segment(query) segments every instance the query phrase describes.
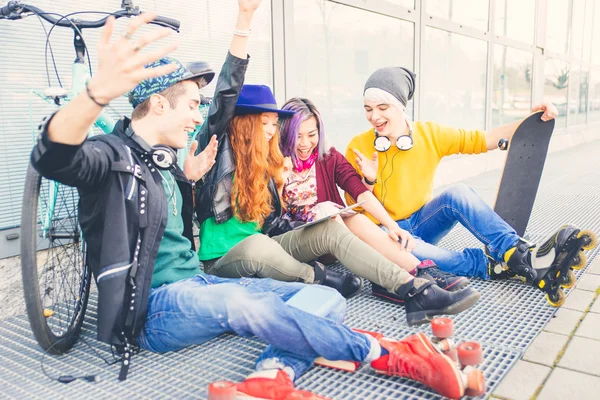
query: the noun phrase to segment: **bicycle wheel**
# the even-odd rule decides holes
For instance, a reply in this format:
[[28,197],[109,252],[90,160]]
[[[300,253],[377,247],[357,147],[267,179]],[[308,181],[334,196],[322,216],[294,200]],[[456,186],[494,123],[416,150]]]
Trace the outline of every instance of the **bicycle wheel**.
[[21,228],[21,267],[27,313],[34,336],[42,348],[52,354],[61,354],[69,350],[78,339],[84,318],[90,289],[91,272],[86,262],[86,249],[80,230],[77,212],[78,194],[76,189],[42,178],[30,164],[28,168],[23,201]]

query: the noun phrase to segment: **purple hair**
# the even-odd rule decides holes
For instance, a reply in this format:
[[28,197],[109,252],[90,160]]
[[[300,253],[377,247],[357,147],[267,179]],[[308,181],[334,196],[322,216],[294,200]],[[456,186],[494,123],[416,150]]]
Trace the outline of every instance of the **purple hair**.
[[296,111],[292,117],[284,119],[280,128],[280,145],[282,153],[285,157],[291,157],[293,165],[296,165],[297,158],[296,153],[296,149],[300,125],[313,116],[316,120],[319,142],[317,146],[318,159],[322,160],[326,152],[325,145],[325,138],[324,127],[320,112],[310,100],[303,98],[296,97],[287,101],[282,108],[282,110]]

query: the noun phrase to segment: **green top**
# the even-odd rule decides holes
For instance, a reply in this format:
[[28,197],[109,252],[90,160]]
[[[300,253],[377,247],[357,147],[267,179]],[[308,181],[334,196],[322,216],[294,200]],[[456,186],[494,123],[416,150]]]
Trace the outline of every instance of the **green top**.
[[181,214],[183,201],[182,196],[176,181],[171,173],[167,171],[161,171],[164,178],[162,182],[167,195],[167,211],[168,217],[164,235],[160,243],[153,273],[151,287],[155,288],[165,284],[172,283],[183,279],[190,278],[201,273],[198,260],[195,256],[191,242],[183,234],[184,226],[183,219]]
[[203,261],[221,257],[227,253],[232,248],[244,239],[254,234],[261,233],[260,229],[257,223],[253,222],[243,222],[234,216],[225,222],[218,225],[213,217],[209,218],[203,222],[199,233],[200,247],[198,253],[198,258]]

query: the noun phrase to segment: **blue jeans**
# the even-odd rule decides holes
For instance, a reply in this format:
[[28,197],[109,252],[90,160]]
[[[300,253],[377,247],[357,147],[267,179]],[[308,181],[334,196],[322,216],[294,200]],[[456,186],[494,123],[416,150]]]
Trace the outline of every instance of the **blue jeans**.
[[427,203],[423,207],[406,219],[397,221],[398,226],[410,232],[416,238],[416,245],[413,254],[421,260],[431,259],[443,270],[456,275],[478,277],[484,279],[489,279],[487,268],[488,261],[483,249],[468,248],[461,251],[453,251],[434,246],[459,222],[487,247],[491,257],[500,262],[504,254],[507,250],[515,246],[519,239],[514,229],[503,220],[471,189],[462,183],[449,188]]
[[289,283],[266,279],[243,278],[239,279],[221,278],[209,275],[198,275],[194,277],[152,289],[149,298],[147,320],[139,338],[140,347],[155,352],[175,351],[193,344],[201,344],[225,332],[234,332],[242,336],[255,336],[270,344],[257,360],[257,369],[266,369],[273,365],[292,368],[296,378],[312,366],[314,359],[320,356],[333,360],[364,361],[372,347],[366,335],[355,332],[341,323],[345,315],[346,307],[345,299],[332,289],[339,297],[339,301],[326,318],[316,316],[285,304],[287,300],[304,287],[303,283]]

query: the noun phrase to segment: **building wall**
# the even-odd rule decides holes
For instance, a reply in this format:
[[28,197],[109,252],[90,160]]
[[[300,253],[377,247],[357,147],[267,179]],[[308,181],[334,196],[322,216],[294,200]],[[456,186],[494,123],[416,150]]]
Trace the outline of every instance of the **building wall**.
[[[322,112],[329,141],[343,152],[351,137],[369,128],[362,109],[361,95],[364,82],[370,73],[381,66],[402,65],[417,72],[417,92],[408,109],[414,118],[468,128],[488,129],[526,116],[532,104],[544,100],[555,102],[560,112],[551,152],[597,138],[600,121],[600,5],[591,0],[263,0],[253,24],[250,45],[251,60],[246,82],[271,85],[280,104],[294,95],[311,98]],[[45,58],[46,36],[36,17],[16,21],[0,20],[0,133],[0,212],[0,257],[18,251],[18,232],[24,177],[33,140],[32,130],[53,108],[31,91],[48,87]],[[224,59],[235,22],[237,0],[205,0],[164,2],[137,0],[138,7],[181,20],[181,32],[166,40],[178,40],[180,46],[174,55],[183,61],[207,60],[217,71]],[[500,152],[482,156],[453,156],[444,161],[436,179],[436,185],[446,184],[502,166],[504,154]],[[67,29],[54,29],[50,40],[62,84],[68,88],[70,81],[70,64],[74,57],[71,32]],[[34,3],[42,9],[63,14],[80,10],[113,11],[118,2],[105,0],[61,1],[39,0]],[[98,30],[83,31],[94,67]],[[123,97],[113,102],[109,111],[114,117],[132,111]],[[58,85],[52,61],[48,56],[49,78],[52,86]],[[214,82],[204,90],[208,96],[215,88]],[[125,21],[119,21],[117,31],[122,29]],[[81,15],[85,20],[98,15]]]

